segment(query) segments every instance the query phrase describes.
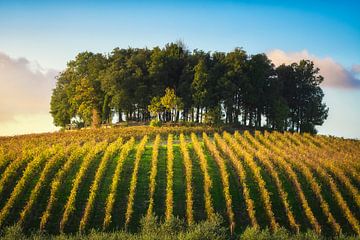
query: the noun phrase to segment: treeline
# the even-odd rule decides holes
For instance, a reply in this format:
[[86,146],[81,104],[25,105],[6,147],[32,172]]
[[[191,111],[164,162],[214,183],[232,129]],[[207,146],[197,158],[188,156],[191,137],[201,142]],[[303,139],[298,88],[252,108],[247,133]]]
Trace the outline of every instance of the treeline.
[[116,114],[118,121],[148,121],[154,118],[163,121],[210,123],[229,123],[258,128],[263,126],[274,129],[307,132],[316,132],[315,126],[322,124],[327,117],[328,109],[322,100],[324,95],[319,85],[323,80],[318,70],[310,60],[303,60],[297,63],[275,67],[265,54],[248,55],[242,48],[236,48],[230,52],[206,52],[196,49],[191,52],[181,42],[167,44],[164,48],[156,47],[152,49],[142,48],[115,49],[109,54],[85,52],[79,53],[74,60],[68,62],[67,67],[57,78],[57,83],[51,98],[51,113],[57,126],[65,127],[73,123],[86,126],[96,126],[102,123],[110,123]]

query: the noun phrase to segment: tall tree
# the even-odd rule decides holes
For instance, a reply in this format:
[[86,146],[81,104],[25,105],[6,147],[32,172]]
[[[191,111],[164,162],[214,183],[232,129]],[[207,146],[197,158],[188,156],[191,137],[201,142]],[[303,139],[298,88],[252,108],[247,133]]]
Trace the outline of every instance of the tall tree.
[[183,109],[183,104],[180,98],[175,94],[175,90],[170,88],[166,88],[165,93],[165,95],[160,99],[161,103],[165,110],[165,117],[166,121],[170,121],[178,120],[174,118],[178,116],[177,112],[178,113],[181,110]]
[[324,79],[319,73],[319,68],[315,67],[313,62],[308,60],[301,60],[299,64],[291,64],[295,72],[297,96],[296,99],[297,105],[295,118],[296,122],[297,130],[301,132],[310,132],[315,133],[316,131],[315,126],[323,124],[328,115],[328,110],[327,105],[322,102],[324,95],[320,85]]
[[237,123],[241,111],[243,111],[243,124],[246,125],[246,121],[248,113],[248,109],[246,105],[249,95],[250,86],[248,77],[247,77],[246,73],[248,66],[248,57],[245,51],[241,48],[235,48],[233,51],[226,54],[226,58],[224,60],[224,65],[226,66],[224,79],[223,77],[221,85],[223,91],[221,92],[224,97],[224,105],[226,113],[226,122],[233,122]]
[[69,84],[70,80],[66,77],[66,73],[62,73],[57,77],[57,81],[56,86],[52,93],[50,105],[50,112],[53,117],[53,121],[55,125],[55,126],[66,127],[71,121],[72,115],[71,115],[69,99],[67,92],[67,88]]
[[208,81],[208,70],[206,65],[204,59],[200,59],[197,65],[195,66],[194,71],[194,79],[191,86],[192,91],[192,95],[197,111],[196,118],[196,122],[201,122],[200,111],[201,113],[204,106],[207,95],[207,90],[206,86]]
[[327,117],[328,109],[323,102],[323,93],[320,86],[323,79],[311,61],[303,61],[275,68],[265,54],[257,54],[250,56],[240,47],[228,53],[218,52],[211,53],[196,49],[190,53],[182,42],[167,44],[164,48],[156,47],[152,49],[142,48],[115,49],[108,55],[96,54],[89,52],[79,53],[76,58],[68,63],[66,69],[60,73],[51,99],[50,108],[56,125],[66,127],[72,120],[83,124],[97,126],[101,123],[111,123],[116,112],[121,122],[126,115],[126,120],[145,121],[156,115],[163,121],[179,121],[182,113],[182,120],[212,123],[240,123],[260,129],[265,118],[267,127],[279,130],[288,130],[314,132],[317,125],[321,125]]
[[251,59],[249,60],[248,77],[250,79],[250,83],[251,87],[249,87],[249,101],[248,99],[249,110],[251,114],[251,118],[250,125],[252,125],[252,120],[254,117],[255,127],[261,127],[261,120],[265,110],[266,98],[266,93],[267,93],[266,89],[275,74],[273,65],[270,61],[265,54],[258,54],[251,56]]

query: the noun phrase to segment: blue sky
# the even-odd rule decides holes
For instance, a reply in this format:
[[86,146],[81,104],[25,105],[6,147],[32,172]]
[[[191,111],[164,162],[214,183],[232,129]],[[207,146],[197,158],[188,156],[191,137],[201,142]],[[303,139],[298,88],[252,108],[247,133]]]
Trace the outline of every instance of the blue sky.
[[[275,62],[285,60],[289,61],[303,57],[312,58],[324,68],[324,75],[333,78],[324,83],[325,100],[330,108],[329,120],[319,129],[321,133],[360,138],[360,108],[356,106],[360,101],[360,87],[354,87],[359,79],[360,51],[360,3],[356,1],[285,1],[153,1],[73,1],[8,1],[0,0],[0,52],[9,58],[7,62],[15,68],[21,65],[19,59],[26,59],[32,67],[32,73],[39,71],[51,78],[50,70],[60,71],[66,66],[66,62],[73,58],[78,52],[86,50],[105,53],[109,52],[116,47],[151,47],[182,39],[190,49],[198,48],[210,51],[229,51],[236,47],[242,47],[251,54],[260,52],[271,53],[278,49],[282,54],[269,54]],[[48,109],[42,106],[38,111],[12,113],[12,117],[5,122],[0,122],[0,134],[6,134],[36,131],[45,131],[53,129],[49,121]],[[35,115],[47,123],[47,127],[30,129],[21,119],[30,119]],[[6,112],[8,100],[0,97],[0,114]],[[8,80],[0,77],[0,86],[8,92],[13,90],[7,85]],[[342,81],[351,83],[351,87],[343,87]],[[44,91],[51,89],[52,83],[43,87]],[[48,101],[49,91],[44,96],[44,101]],[[19,111],[23,108],[19,102]],[[333,69],[339,69],[334,74]]]

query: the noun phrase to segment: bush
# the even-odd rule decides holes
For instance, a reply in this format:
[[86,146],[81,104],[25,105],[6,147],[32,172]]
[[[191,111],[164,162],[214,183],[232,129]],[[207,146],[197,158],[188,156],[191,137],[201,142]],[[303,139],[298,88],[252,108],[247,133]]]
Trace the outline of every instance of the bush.
[[[284,228],[279,229],[274,232],[270,232],[270,230],[268,229],[263,229],[261,230],[257,228],[251,227],[252,228],[248,228],[241,234],[240,239],[243,240],[286,240],[290,239],[295,240],[319,240],[326,239],[322,236],[317,234],[313,231],[309,231],[304,233],[293,234]],[[347,239],[352,239],[350,238],[344,238]]]
[[221,107],[219,106],[217,106],[209,109],[208,108],[208,112],[205,115],[204,123],[207,124],[214,125],[218,125],[222,123],[221,117],[222,119]]
[[23,232],[23,231],[20,225],[18,224],[16,225],[15,225],[5,228],[4,232],[1,237],[2,240],[11,240],[15,239],[20,240],[27,239],[27,238]]
[[215,214],[212,220],[208,220],[189,226],[187,231],[180,232],[178,236],[178,240],[213,240],[230,239],[230,236],[226,233],[228,233],[227,229],[223,226],[224,224],[223,220],[220,215]]
[[353,237],[342,235],[331,238],[327,238],[317,234],[313,231],[304,232],[296,234],[290,232],[284,228],[281,228],[272,233],[269,229],[262,229],[251,227],[247,228],[244,232],[239,235],[230,236],[228,230],[224,226],[224,222],[221,216],[215,214],[213,219],[200,222],[187,227],[185,222],[181,219],[174,217],[166,222],[162,222],[154,215],[142,218],[140,224],[140,228],[138,233],[130,233],[122,230],[111,232],[103,232],[96,230],[92,230],[87,234],[78,233],[73,235],[66,234],[54,235],[50,235],[39,232],[34,233],[30,235],[26,235],[20,225],[16,225],[5,228],[0,236],[0,239],[9,240],[41,240],[45,239],[52,240],[81,240],[85,239],[96,240],[156,240],[161,239],[170,240],[174,239],[183,240],[220,240],[225,239],[256,240],[324,240],[328,239],[345,240],[352,240],[359,239],[357,235]]
[[162,126],[162,122],[156,119],[154,119],[150,121],[150,126],[155,127],[161,127]]

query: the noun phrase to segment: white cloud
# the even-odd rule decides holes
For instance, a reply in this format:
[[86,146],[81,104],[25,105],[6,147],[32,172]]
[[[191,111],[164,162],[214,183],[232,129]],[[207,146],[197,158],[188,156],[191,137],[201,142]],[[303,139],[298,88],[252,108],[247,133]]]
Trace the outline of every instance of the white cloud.
[[[33,121],[39,120],[44,126],[44,131],[49,131],[49,124],[45,124],[44,119],[50,120],[49,105],[51,95],[51,91],[54,87],[56,82],[55,77],[58,73],[56,70],[43,68],[36,62],[30,61],[25,58],[14,59],[4,53],[0,52],[0,134],[11,134],[12,131],[17,134],[22,133],[17,130],[19,129],[23,129],[24,134],[25,128],[20,127],[26,125],[28,129],[25,133],[42,131],[40,125],[35,127],[38,124]],[[31,125],[25,123],[24,120],[31,122],[34,126],[34,131],[31,130]]]
[[347,70],[340,64],[336,62],[330,57],[320,58],[312,54],[305,50],[298,52],[285,52],[279,49],[275,49],[266,54],[273,62],[276,66],[283,64],[290,64],[294,62],[298,62],[303,59],[308,59],[313,61],[315,65],[320,69],[320,73],[324,78],[323,86],[326,86],[338,88],[360,88],[360,80],[354,76],[355,69],[360,70],[360,66],[355,66],[352,71]]
[[13,115],[13,121],[0,122],[0,136],[18,135],[23,134],[33,133],[48,132],[52,132],[59,129],[53,125],[51,115],[48,113],[42,113],[36,114],[28,114],[22,115],[24,114]]

